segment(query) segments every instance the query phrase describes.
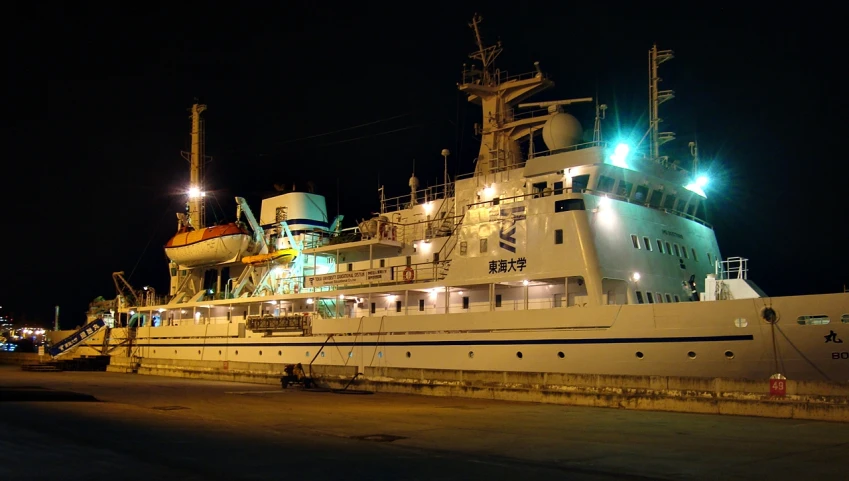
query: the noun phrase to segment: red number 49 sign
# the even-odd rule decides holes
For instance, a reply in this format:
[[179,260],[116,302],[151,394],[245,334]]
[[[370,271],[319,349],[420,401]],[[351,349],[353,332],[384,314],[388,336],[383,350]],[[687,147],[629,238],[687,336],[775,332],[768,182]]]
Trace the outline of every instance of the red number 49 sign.
[[770,396],[780,396],[782,397],[786,395],[786,379],[770,379]]

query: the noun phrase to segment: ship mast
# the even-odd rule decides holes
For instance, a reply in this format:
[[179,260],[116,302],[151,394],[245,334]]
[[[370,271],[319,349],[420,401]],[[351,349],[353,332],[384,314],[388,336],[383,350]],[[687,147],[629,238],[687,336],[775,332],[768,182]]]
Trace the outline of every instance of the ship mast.
[[468,71],[464,68],[462,82],[457,87],[468,95],[468,100],[482,107],[482,124],[475,124],[475,134],[481,136],[481,146],[475,169],[476,175],[484,175],[513,168],[522,161],[518,141],[530,136],[535,128],[546,120],[546,117],[515,120],[513,114],[513,107],[526,98],[552,86],[553,82],[545,78],[535,62],[535,72],[513,77],[502,76],[500,71],[494,68],[494,60],[502,51],[500,42],[494,46],[484,47],[479,26],[483,19],[476,13],[469,26],[473,29],[478,50],[470,54],[470,58],[481,63],[482,70],[478,71],[474,68]]
[[659,105],[668,100],[674,98],[674,90],[659,90],[658,85],[662,80],[658,74],[659,65],[675,57],[672,50],[658,50],[655,43],[649,53],[649,101],[650,123],[649,127],[651,144],[650,145],[650,158],[656,161],[661,160],[659,150],[660,146],[674,139],[675,134],[671,132],[659,132],[659,124],[663,121],[659,116]]
[[[202,229],[205,225],[205,193],[203,189],[203,165],[205,157],[204,149],[205,145],[204,124],[201,115],[208,107],[202,104],[194,104],[191,109],[191,150],[187,159],[190,163],[190,179],[188,207],[189,225],[195,229]],[[186,153],[182,152],[185,159]]]

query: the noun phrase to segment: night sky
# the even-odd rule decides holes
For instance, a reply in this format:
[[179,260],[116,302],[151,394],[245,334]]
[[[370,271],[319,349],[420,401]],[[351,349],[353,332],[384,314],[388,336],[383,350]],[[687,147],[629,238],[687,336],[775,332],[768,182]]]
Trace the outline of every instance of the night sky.
[[[462,67],[475,47],[469,23],[476,10],[482,15],[484,40],[504,42],[497,66],[514,74],[532,70],[535,60],[556,85],[533,101],[596,96],[609,106],[605,138],[642,134],[647,127],[647,52],[654,41],[677,56],[661,67],[662,88],[675,90],[676,98],[662,106],[663,128],[679,135],[663,152],[688,164],[688,141],[698,139],[702,163],[711,173],[709,220],[716,229],[722,255],[749,257],[750,275],[770,296],[838,292],[849,282],[846,90],[843,30],[836,13],[717,7],[601,7],[595,2],[523,2],[512,8],[489,2],[347,3],[341,7],[322,2],[240,2],[225,11],[216,2],[189,6],[100,3],[44,7],[32,11],[12,10],[7,26],[4,108],[9,143],[0,179],[7,216],[1,235],[4,255],[0,314],[52,324],[54,305],[61,305],[63,327],[81,324],[88,304],[95,296],[114,297],[111,272],[124,270],[133,286],[151,285],[167,293],[167,262],[162,246],[174,232],[188,182],[188,166],[179,153],[189,149],[189,108],[196,98],[206,104],[208,187],[212,192],[208,220],[234,218],[234,195],[244,195],[258,214],[262,196],[274,194],[273,183],[305,187],[310,180],[327,199],[331,217],[340,205],[348,228],[378,208],[378,185],[385,184],[387,196],[405,195],[413,164],[423,187],[435,184],[442,171],[441,149],[450,148],[449,169],[452,174],[471,172],[478,147],[472,127],[481,114],[456,91]],[[586,103],[569,110],[591,131],[594,108]]]

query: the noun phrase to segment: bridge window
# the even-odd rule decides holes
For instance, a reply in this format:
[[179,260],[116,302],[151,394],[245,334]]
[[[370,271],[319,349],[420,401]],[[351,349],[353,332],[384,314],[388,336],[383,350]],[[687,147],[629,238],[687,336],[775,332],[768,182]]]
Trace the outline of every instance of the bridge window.
[[563,244],[563,230],[561,229],[556,229],[555,232],[555,244]]
[[585,205],[583,199],[563,199],[555,202],[555,212],[562,212],[576,210],[585,210]]
[[600,176],[598,181],[597,190],[608,193],[612,193],[614,188],[615,183],[615,179],[610,177],[604,176]]
[[557,195],[562,194],[564,190],[563,188],[563,184],[565,184],[561,181],[558,181],[553,183],[554,194]]
[[645,203],[648,199],[649,189],[645,186],[637,186],[634,196],[634,200],[639,203]]
[[663,191],[652,191],[651,196],[649,202],[649,206],[653,208],[660,208],[661,202],[663,195]]
[[676,196],[674,195],[668,194],[664,200],[663,205],[665,209],[673,210],[675,205],[676,200]]
[[543,193],[547,186],[547,182],[538,182],[540,183],[536,183],[532,184],[533,194],[533,198],[537,198],[542,196]]
[[589,184],[590,175],[581,175],[572,177],[572,192],[577,193],[583,193],[587,188]]
[[629,197],[633,186],[633,183],[622,180],[620,180],[616,190],[616,195],[623,197]]

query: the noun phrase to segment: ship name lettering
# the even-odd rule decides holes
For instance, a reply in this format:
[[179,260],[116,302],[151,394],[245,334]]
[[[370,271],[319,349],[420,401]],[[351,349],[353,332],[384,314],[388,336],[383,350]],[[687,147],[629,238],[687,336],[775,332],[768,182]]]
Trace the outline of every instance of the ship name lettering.
[[662,232],[665,235],[676,237],[680,239],[684,239],[684,237],[682,234],[664,229]]
[[489,274],[494,274],[512,272],[522,272],[527,266],[526,258],[520,257],[517,259],[512,258],[508,259],[502,259],[489,261]]

